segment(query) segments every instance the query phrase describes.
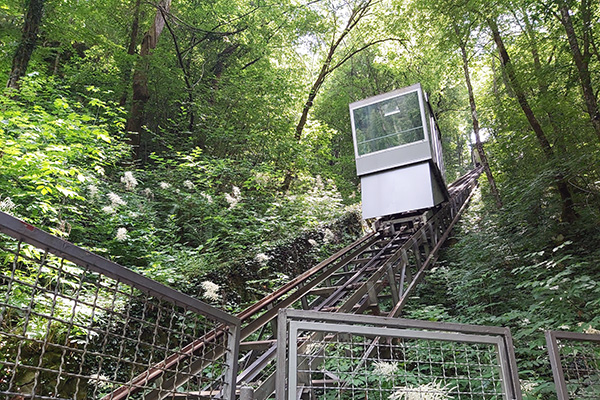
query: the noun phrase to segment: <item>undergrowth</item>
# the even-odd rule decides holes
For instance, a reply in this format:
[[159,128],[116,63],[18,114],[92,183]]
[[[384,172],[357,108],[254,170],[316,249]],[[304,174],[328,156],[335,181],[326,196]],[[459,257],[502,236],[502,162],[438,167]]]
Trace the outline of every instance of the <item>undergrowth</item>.
[[498,211],[489,206],[477,193],[454,231],[453,245],[445,250],[437,266],[428,273],[424,284],[420,285],[416,297],[405,310],[404,317],[439,321],[510,327],[513,336],[524,399],[551,399],[556,397],[544,336],[544,330],[565,330],[579,332],[596,332],[600,327],[600,284],[600,250],[592,245],[600,240],[600,235],[587,219],[581,218],[577,224],[568,226],[550,222],[536,227],[514,219],[514,211],[508,208]]

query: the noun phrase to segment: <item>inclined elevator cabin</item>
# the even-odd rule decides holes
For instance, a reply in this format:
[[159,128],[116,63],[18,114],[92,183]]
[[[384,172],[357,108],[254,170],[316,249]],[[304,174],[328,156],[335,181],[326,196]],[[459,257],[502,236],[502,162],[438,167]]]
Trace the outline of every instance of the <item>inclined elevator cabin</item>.
[[431,208],[448,199],[448,194],[444,180],[444,168],[440,134],[426,95],[419,84],[410,86],[349,104],[355,153],[357,173],[361,181],[363,219],[392,215]]

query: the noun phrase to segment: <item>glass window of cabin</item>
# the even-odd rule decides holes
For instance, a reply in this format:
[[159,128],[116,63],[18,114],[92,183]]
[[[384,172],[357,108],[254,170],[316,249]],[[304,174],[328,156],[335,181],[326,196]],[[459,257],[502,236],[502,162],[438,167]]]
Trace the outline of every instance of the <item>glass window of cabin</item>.
[[424,140],[424,130],[422,124],[421,108],[419,102],[418,92],[414,91],[406,94],[361,107],[353,110],[358,156],[419,141]]
[[428,105],[425,105],[425,115],[427,123],[427,126],[430,138],[430,144],[432,151],[433,157],[433,161],[437,164],[439,168],[443,171],[443,166],[442,151],[439,133],[437,129],[436,123],[434,118],[432,114],[430,113],[430,109]]

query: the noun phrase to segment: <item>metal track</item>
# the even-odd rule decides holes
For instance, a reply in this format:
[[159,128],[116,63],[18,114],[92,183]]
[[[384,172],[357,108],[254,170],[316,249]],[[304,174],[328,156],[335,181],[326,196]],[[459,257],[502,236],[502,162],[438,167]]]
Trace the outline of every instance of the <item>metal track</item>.
[[[478,168],[460,178],[448,187],[449,200],[436,209],[385,220],[375,232],[369,233],[314,267],[304,272],[236,316],[241,320],[239,371],[236,384],[252,384],[255,388],[255,400],[262,400],[274,397],[277,344],[277,316],[280,309],[289,308],[330,312],[382,315],[390,317],[397,317],[427,270],[437,259],[440,249],[466,206],[482,169]],[[184,383],[180,380],[161,381],[156,392],[149,397],[159,400],[164,397],[159,393],[167,393]],[[202,337],[187,347],[195,350],[195,345],[206,341],[208,337]],[[189,365],[182,368],[198,371],[202,370],[202,365]],[[155,377],[145,374],[144,384],[151,384]],[[211,353],[211,358],[223,357],[223,353]],[[107,397],[117,400],[122,397],[113,393]],[[213,388],[207,387],[205,392],[209,393]]]
[[277,348],[276,333],[276,318],[278,310],[285,307],[321,311],[351,313],[365,313],[394,317],[398,316],[427,269],[436,261],[441,247],[466,206],[481,172],[480,167],[460,178],[448,187],[450,200],[444,204],[430,217],[425,220],[423,213],[388,221],[375,232],[367,235],[301,275],[238,315],[242,322],[240,354],[240,372],[237,383],[251,383],[256,386],[255,395],[256,400],[272,397],[275,387],[274,360]]

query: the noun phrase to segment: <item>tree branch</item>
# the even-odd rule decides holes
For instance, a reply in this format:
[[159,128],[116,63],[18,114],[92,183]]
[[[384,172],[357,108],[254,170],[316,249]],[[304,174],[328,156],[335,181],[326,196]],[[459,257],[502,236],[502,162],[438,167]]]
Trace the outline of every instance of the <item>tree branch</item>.
[[341,60],[333,66],[329,68],[328,72],[331,72],[343,65],[346,62],[355,55],[368,48],[374,45],[385,42],[390,41],[398,41],[399,43],[403,43],[403,41],[397,38],[388,38],[384,39],[380,39],[369,43],[365,45],[360,48],[355,50],[348,54]]

